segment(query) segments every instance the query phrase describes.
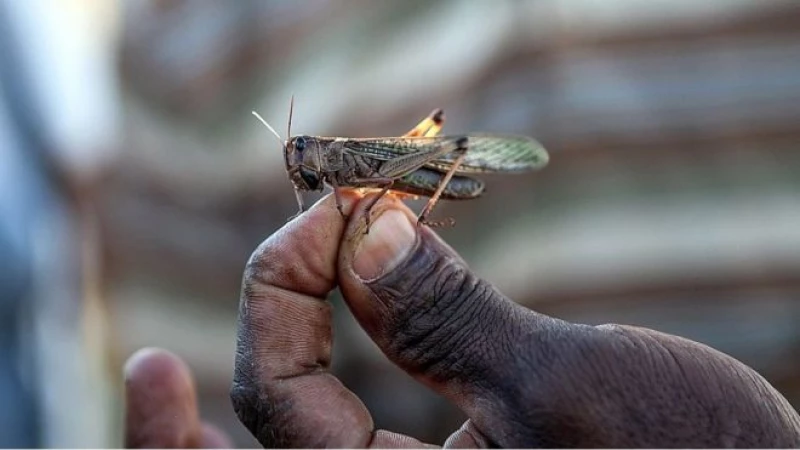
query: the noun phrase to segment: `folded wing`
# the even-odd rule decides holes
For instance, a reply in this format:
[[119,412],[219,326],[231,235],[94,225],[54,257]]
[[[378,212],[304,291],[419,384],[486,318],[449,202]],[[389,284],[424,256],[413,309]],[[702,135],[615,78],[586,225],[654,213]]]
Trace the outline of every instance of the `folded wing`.
[[[457,173],[520,172],[536,170],[546,166],[549,160],[548,153],[540,143],[531,138],[523,136],[483,134],[473,134],[468,136],[469,141],[467,154]],[[349,140],[344,146],[346,151],[382,160],[386,160],[409,153],[428,151],[441,141],[461,139],[461,136],[441,136],[439,137],[387,138],[357,139]],[[424,166],[441,171],[448,171],[457,155],[447,154],[428,163]]]

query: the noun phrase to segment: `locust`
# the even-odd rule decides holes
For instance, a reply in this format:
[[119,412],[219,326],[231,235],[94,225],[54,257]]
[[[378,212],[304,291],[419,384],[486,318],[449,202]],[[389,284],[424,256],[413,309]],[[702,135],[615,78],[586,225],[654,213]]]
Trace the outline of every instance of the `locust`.
[[439,136],[445,120],[443,109],[435,109],[407,133],[398,137],[356,138],[291,135],[291,124],[295,97],[291,98],[286,141],[256,111],[252,112],[282,144],[286,171],[293,186],[299,209],[295,217],[306,211],[302,192],[323,191],[326,184],[332,188],[338,210],[345,219],[340,189],[345,188],[367,188],[380,189],[380,193],[371,199],[365,210],[366,230],[368,234],[371,221],[371,210],[387,192],[414,197],[423,196],[430,198],[418,216],[417,225],[440,226],[455,225],[452,218],[431,222],[428,217],[439,200],[469,200],[481,196],[485,189],[484,182],[473,175],[483,173],[515,173],[532,171],[545,167],[549,160],[548,153],[538,141],[526,136],[491,134],[475,134]]

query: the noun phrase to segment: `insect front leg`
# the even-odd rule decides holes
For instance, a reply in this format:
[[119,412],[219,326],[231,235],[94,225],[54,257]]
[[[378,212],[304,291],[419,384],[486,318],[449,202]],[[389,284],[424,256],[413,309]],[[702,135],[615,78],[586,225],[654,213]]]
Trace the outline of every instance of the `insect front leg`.
[[328,180],[333,190],[336,206],[342,217],[345,221],[348,219],[348,215],[344,213],[343,207],[343,203],[341,197],[341,193],[340,188],[337,182],[334,177],[328,177]]
[[288,221],[290,221],[296,218],[302,214],[306,211],[306,209],[302,195],[301,191],[299,189],[295,188],[294,189],[294,190],[296,198],[298,205],[299,211],[294,215],[289,218]]
[[430,198],[428,202],[418,217],[417,226],[424,224],[432,227],[443,226],[451,226],[455,224],[454,219],[450,218],[441,221],[427,222],[427,217],[433,209],[445,188],[465,158],[468,150],[468,140],[466,137],[461,139],[457,142],[458,148],[453,152],[458,154],[450,169],[445,175],[434,193]]
[[444,113],[442,109],[435,109],[424,119],[408,132],[403,137],[432,137],[436,136],[443,126],[445,118]]

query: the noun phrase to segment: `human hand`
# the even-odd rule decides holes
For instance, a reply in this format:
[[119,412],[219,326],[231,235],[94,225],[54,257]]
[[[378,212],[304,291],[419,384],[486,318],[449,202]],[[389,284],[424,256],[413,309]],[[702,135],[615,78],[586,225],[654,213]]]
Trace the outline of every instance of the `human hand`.
[[221,431],[212,425],[200,421],[198,412],[194,382],[186,364],[176,356],[166,351],[158,349],[147,348],[138,351],[129,358],[125,366],[125,431],[124,440],[125,448],[231,448],[230,439]]
[[514,303],[472,273],[461,258],[427,227],[414,227],[416,219],[400,201],[386,197],[373,210],[373,224],[368,235],[364,234],[363,203],[353,192],[343,196],[348,221],[344,222],[330,195],[266,240],[253,254],[245,270],[240,304],[238,340],[231,398],[240,420],[265,447],[418,447],[425,445],[411,437],[375,429],[370,414],[360,400],[329,372],[331,357],[331,308],[324,298],[338,285],[355,318],[391,361],[459,407],[470,419],[444,443],[451,447],[631,447],[800,446],[800,418],[784,398],[753,370],[721,353],[697,343],[646,329],[616,325],[592,326],[574,324],[544,316]]

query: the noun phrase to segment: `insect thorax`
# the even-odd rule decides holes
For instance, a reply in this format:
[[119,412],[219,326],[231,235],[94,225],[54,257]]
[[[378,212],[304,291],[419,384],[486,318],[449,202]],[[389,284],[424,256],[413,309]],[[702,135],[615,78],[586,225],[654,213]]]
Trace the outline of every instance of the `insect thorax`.
[[363,180],[367,180],[381,177],[379,170],[384,161],[347,153],[340,153],[342,159],[342,163],[336,171],[329,172],[329,176],[335,179],[336,183],[341,186],[354,187],[368,187],[373,184]]

